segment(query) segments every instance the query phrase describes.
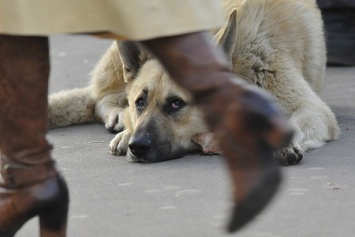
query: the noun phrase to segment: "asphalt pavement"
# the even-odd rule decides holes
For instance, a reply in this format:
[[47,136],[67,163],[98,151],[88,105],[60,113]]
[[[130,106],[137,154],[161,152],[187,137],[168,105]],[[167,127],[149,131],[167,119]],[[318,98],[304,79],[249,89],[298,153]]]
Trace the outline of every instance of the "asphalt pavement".
[[[232,203],[229,177],[221,157],[193,155],[170,161],[148,164],[128,163],[124,158],[109,154],[108,144],[113,137],[101,124],[90,124],[50,130],[47,137],[55,146],[53,154],[69,185],[71,198],[69,218],[68,236],[75,237],[181,237],[210,237],[229,236],[252,237],[349,237],[354,236],[355,228],[355,68],[349,67],[327,68],[324,91],[321,96],[336,114],[342,133],[339,140],[328,143],[324,147],[308,152],[301,163],[295,166],[282,167],[284,180],[279,193],[270,206],[243,230],[232,235],[226,233],[225,228]],[[86,86],[90,77],[90,72],[100,57],[111,43],[111,40],[103,40],[86,36],[55,36],[50,39],[52,64],[50,92]],[[25,237],[38,236],[38,219],[36,218],[26,224],[16,236]]]

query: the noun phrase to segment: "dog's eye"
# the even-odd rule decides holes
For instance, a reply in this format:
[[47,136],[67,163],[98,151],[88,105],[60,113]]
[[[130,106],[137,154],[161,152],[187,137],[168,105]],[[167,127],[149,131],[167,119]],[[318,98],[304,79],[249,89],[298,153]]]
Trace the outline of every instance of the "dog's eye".
[[138,98],[136,101],[136,105],[137,109],[141,110],[144,109],[145,103],[144,99],[142,98]]
[[173,97],[169,97],[166,102],[166,103],[163,108],[164,112],[169,115],[172,115],[179,111],[186,106],[186,102],[180,98],[175,96]]
[[185,102],[183,100],[179,99],[174,99],[171,103],[171,109],[174,110],[178,110],[184,106],[185,104]]

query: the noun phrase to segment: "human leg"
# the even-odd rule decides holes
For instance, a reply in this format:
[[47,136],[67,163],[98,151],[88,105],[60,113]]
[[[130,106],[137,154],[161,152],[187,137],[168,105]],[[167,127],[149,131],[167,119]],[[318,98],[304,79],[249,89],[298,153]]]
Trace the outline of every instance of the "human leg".
[[45,137],[47,129],[47,96],[49,72],[49,60],[48,39],[44,37],[24,37],[0,35],[0,141],[0,236],[13,236],[18,229],[29,219],[38,215],[40,219],[40,228],[41,236],[65,236],[68,205],[68,192],[65,182],[60,175],[50,155],[51,147]]
[[176,83],[191,92],[195,102],[203,112],[207,122],[215,136],[230,168],[235,188],[234,196],[237,206],[234,211],[233,219],[229,227],[230,231],[237,230],[261,211],[270,200],[280,183],[280,172],[276,162],[273,158],[273,152],[288,144],[292,136],[292,130],[287,121],[273,103],[271,98],[263,92],[249,86],[240,80],[231,71],[226,58],[221,51],[216,48],[207,33],[195,33],[178,36],[162,38],[142,42],[162,63]]

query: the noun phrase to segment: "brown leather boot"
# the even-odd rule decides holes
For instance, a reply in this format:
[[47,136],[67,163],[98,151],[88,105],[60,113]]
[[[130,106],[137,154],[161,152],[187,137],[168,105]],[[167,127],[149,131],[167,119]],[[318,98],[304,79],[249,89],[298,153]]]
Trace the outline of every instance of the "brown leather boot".
[[29,219],[35,216],[39,216],[40,222],[40,232],[42,237],[66,236],[66,223],[69,199],[66,183],[60,175],[50,155],[51,147],[45,137],[47,129],[47,96],[49,72],[49,62],[48,39],[44,37],[21,37],[0,35],[0,141],[0,237],[13,236],[20,227]]
[[232,219],[228,228],[230,232],[235,231],[248,222],[267,205],[278,188],[281,178],[279,167],[273,156],[274,151],[285,146],[290,142],[292,135],[292,130],[286,119],[272,101],[271,97],[265,93],[247,85],[231,72],[229,65],[224,54],[216,48],[208,34],[204,33],[196,33],[180,36],[164,38],[142,42],[162,63],[175,81],[193,94],[194,100],[205,115],[206,120],[218,141],[230,169],[234,186],[234,199],[236,203]]

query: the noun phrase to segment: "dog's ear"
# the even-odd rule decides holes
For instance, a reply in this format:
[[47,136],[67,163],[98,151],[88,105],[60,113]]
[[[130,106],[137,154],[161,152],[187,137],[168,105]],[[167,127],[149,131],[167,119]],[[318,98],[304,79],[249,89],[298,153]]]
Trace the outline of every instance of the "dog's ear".
[[225,53],[228,59],[231,59],[232,57],[233,52],[235,48],[236,42],[237,19],[236,17],[237,15],[237,10],[233,9],[229,16],[228,20],[225,27],[221,28],[224,29],[223,32],[219,33],[221,35],[218,40],[218,45],[220,45]]
[[136,77],[140,69],[143,64],[147,59],[147,55],[145,51],[135,42],[131,41],[120,41],[122,42],[117,42],[118,46],[119,55],[121,59],[123,65],[124,79],[127,83]]

